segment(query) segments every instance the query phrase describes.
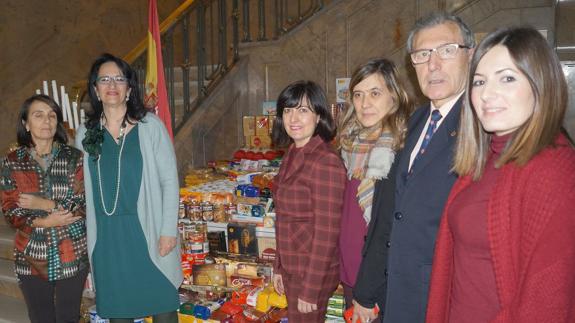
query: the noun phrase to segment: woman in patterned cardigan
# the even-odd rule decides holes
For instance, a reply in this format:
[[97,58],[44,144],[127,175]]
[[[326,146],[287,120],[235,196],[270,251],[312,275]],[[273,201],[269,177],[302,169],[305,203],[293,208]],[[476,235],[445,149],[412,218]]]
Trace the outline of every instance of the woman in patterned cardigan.
[[8,154],[3,161],[0,176],[0,187],[3,213],[11,226],[16,229],[14,254],[15,258],[15,268],[26,303],[31,322],[78,322],[80,315],[81,296],[88,269],[85,221],[85,203],[81,151],[67,145],[67,136],[63,124],[63,117],[60,107],[50,97],[43,95],[34,95],[25,101],[20,110],[17,131],[18,148]]

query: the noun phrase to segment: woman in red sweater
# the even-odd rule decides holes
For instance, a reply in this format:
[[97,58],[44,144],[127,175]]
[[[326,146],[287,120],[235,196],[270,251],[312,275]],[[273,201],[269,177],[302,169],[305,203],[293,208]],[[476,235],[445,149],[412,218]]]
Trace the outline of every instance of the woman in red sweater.
[[555,322],[575,322],[575,316],[575,215],[575,151],[561,126],[567,103],[567,87],[558,58],[538,31],[532,28],[516,27],[497,31],[487,36],[477,48],[471,63],[466,105],[462,112],[461,127],[453,169],[461,176],[452,190],[446,206],[437,237],[427,313],[427,322]]

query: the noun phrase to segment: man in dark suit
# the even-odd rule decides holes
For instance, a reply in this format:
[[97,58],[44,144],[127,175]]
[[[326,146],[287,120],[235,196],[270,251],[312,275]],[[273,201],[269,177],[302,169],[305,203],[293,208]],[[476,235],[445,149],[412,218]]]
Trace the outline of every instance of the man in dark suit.
[[354,291],[355,317],[367,323],[376,318],[372,308],[378,304],[384,322],[403,323],[424,322],[432,260],[436,234],[443,208],[456,176],[451,170],[459,123],[460,110],[468,72],[468,66],[475,43],[473,33],[458,17],[445,13],[435,13],[418,21],[409,36],[407,47],[422,93],[432,101],[415,111],[408,123],[408,134],[403,151],[397,155],[393,166],[394,176],[380,183],[375,189],[374,211],[364,246],[362,263]]

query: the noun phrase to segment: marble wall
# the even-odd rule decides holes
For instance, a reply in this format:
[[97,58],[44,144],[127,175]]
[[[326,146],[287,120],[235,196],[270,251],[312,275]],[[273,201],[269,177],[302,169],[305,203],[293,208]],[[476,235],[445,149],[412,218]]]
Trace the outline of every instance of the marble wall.
[[[15,142],[15,123],[20,104],[42,86],[42,80],[55,79],[61,84],[66,86],[71,96],[77,93],[70,89],[75,83],[86,78],[91,62],[100,54],[108,51],[122,57],[144,38],[148,27],[147,16],[147,1],[135,0],[82,1],[52,0],[35,1],[23,0],[3,0],[0,12],[0,40],[2,47],[0,54],[0,105],[2,116],[0,120],[0,152],[4,152],[8,145]],[[182,0],[159,0],[158,5],[158,14],[161,19],[165,18],[180,4]]]

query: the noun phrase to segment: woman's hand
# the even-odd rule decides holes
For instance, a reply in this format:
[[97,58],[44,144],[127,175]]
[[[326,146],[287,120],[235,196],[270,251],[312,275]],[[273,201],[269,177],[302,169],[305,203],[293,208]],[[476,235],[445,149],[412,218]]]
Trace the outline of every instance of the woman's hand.
[[49,210],[55,208],[55,202],[51,200],[43,198],[33,194],[23,193],[19,194],[18,203],[17,201],[18,206],[22,208],[42,210]]
[[166,236],[160,236],[159,243],[159,253],[161,257],[163,257],[170,253],[175,247],[177,242],[177,241],[176,237]]
[[272,280],[274,289],[279,295],[283,295],[285,291],[283,283],[282,276],[279,274],[274,274]]
[[317,310],[317,304],[315,304],[309,303],[298,298],[298,311],[301,313],[309,313]]
[[33,222],[33,227],[47,228],[64,226],[69,225],[81,219],[81,216],[74,216],[70,211],[66,210],[57,210],[49,213],[47,217],[41,218],[36,218]]
[[352,322],[356,322],[359,320],[363,323],[368,323],[377,318],[377,315],[373,308],[368,308],[364,307],[354,300],[352,301],[354,308],[352,319]]

